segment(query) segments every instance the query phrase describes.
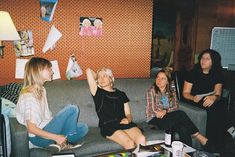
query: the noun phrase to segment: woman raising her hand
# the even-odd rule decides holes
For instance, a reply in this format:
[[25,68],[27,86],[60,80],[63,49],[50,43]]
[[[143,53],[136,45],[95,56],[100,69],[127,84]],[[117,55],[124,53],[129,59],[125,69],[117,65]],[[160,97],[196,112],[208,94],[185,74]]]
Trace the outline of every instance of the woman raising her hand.
[[146,141],[145,137],[135,123],[132,122],[132,117],[130,108],[128,104],[129,100],[127,96],[124,92],[117,89],[113,87],[114,85],[114,78],[111,70],[107,68],[103,68],[97,71],[96,73],[89,68],[86,70],[87,78],[90,89],[95,105],[97,114],[99,118],[99,125],[102,136],[119,144],[125,148],[125,149],[129,149],[134,148],[137,144],[145,145]]

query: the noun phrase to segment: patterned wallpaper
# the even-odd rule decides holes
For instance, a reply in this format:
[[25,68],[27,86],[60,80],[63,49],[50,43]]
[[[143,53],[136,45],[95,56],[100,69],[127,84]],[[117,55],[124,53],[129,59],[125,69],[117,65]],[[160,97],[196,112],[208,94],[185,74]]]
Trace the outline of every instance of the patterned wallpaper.
[[[50,60],[58,60],[60,71],[62,79],[66,79],[65,74],[67,66],[69,54],[75,54],[84,73],[86,68],[90,67],[96,70],[104,66],[113,69],[114,75],[117,78],[138,78],[149,77],[150,73],[150,60],[152,33],[152,0],[65,0],[59,0],[55,12],[53,19],[50,23],[44,21],[40,19],[40,5],[39,0],[26,0],[22,1],[18,0],[0,0],[0,10],[9,11],[17,30],[24,30],[28,29],[32,30],[35,50],[35,56],[38,56],[46,58]],[[15,67],[16,57],[12,42],[4,42],[5,48],[5,54],[3,59],[0,59],[0,85],[15,81],[23,81],[15,79]],[[103,34],[101,37],[87,36],[79,36],[80,17],[99,17],[103,19]],[[56,44],[56,48],[45,53],[41,52],[50,29],[53,24],[61,32],[63,36]],[[85,75],[83,75],[76,79],[85,79]],[[20,57],[23,58],[31,58],[29,57]]]

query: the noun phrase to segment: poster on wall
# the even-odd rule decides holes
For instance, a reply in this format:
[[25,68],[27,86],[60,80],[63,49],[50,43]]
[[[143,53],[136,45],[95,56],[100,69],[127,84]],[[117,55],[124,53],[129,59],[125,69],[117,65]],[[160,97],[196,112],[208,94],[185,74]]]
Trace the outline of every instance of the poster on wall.
[[16,56],[29,56],[34,55],[34,51],[33,40],[32,31],[30,30],[25,30],[23,31],[18,31],[19,35],[21,39],[21,40],[14,41],[14,47],[16,54]]
[[58,0],[40,0],[40,15],[41,19],[47,22],[51,22],[52,21],[56,6],[58,2]]
[[103,32],[103,27],[102,29],[103,23],[102,18],[94,17],[80,17],[80,30],[79,35],[82,36],[93,36],[97,37],[102,36]]

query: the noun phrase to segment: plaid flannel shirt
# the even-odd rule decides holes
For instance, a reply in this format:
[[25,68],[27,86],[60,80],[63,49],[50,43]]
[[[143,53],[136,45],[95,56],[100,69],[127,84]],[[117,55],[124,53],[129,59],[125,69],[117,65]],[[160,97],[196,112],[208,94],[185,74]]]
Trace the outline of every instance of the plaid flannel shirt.
[[168,93],[160,94],[162,93],[156,93],[153,85],[147,92],[146,94],[147,98],[146,114],[147,122],[151,120],[154,117],[156,117],[156,111],[160,110],[158,109],[166,110],[167,112],[168,113],[173,111],[178,110],[179,105],[175,90],[173,90],[173,96],[172,100],[168,101],[168,106],[166,109],[165,106],[161,101],[163,96],[164,96],[168,97]]

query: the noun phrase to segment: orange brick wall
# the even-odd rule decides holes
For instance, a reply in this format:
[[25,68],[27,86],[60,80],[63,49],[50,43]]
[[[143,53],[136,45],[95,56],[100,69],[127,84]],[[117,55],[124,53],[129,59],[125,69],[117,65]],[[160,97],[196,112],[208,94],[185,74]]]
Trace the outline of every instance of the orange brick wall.
[[[110,67],[113,71],[116,78],[133,78],[149,77],[150,71],[150,58],[152,31],[152,0],[59,0],[52,22],[48,23],[41,20],[40,17],[40,7],[39,0],[0,0],[0,10],[7,11],[9,12],[17,29],[20,30],[31,29],[33,33],[35,56],[38,56],[46,58],[50,60],[58,60],[62,79],[66,79],[65,74],[69,55],[73,53],[75,54],[84,73],[87,67],[90,67],[96,70],[101,67]],[[15,63],[16,57],[12,42],[4,42],[5,48],[5,54],[3,59],[0,59],[0,85],[15,81],[23,81],[15,79]],[[80,17],[99,17],[103,18],[103,37],[95,37],[79,36],[79,21]],[[53,24],[60,30],[63,35],[61,39],[58,41],[54,50],[50,50],[46,53],[41,52],[50,29]],[[83,75],[77,79],[85,79],[85,75]],[[31,57],[23,57],[27,59]]]

